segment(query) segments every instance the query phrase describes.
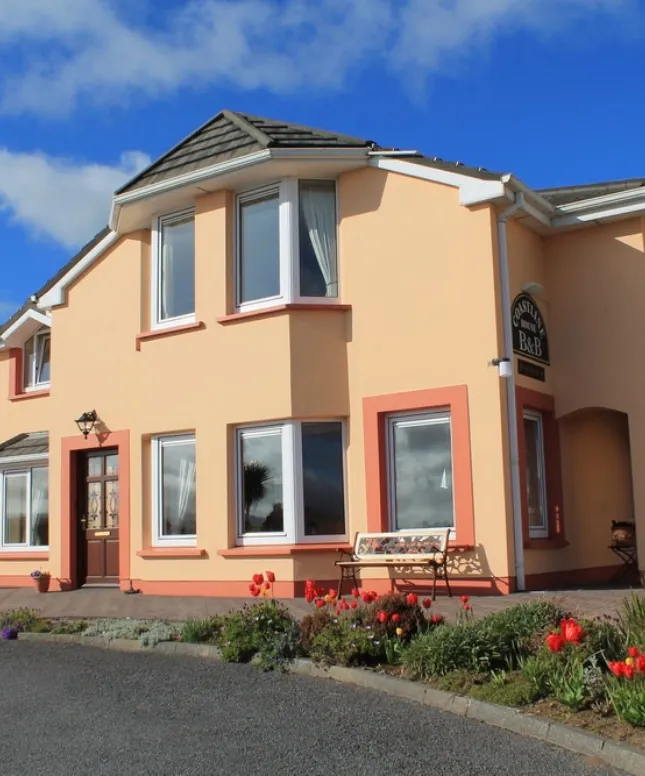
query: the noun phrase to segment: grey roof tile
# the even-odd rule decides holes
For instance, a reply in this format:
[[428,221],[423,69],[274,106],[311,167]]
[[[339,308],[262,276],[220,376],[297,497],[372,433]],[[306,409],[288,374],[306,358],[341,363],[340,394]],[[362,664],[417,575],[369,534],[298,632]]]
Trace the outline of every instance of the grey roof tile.
[[45,431],[36,433],[22,433],[11,438],[0,444],[0,461],[4,458],[16,456],[25,456],[25,457],[49,452],[48,435]]
[[600,182],[596,183],[535,190],[554,205],[559,206],[620,192],[636,189],[645,186],[645,178],[636,178],[623,180]]

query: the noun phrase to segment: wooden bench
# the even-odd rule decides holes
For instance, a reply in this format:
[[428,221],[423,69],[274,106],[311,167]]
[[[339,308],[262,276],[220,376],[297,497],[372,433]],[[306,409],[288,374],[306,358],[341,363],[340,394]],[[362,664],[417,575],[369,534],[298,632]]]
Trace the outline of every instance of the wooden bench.
[[[340,568],[340,577],[338,595],[342,595],[343,581],[352,580],[355,587],[359,587],[356,577],[356,569],[371,567],[385,567],[399,569],[415,567],[433,570],[433,598],[435,595],[438,576],[445,581],[448,594],[452,597],[448,578],[447,555],[450,529],[425,529],[420,530],[385,533],[357,533],[352,551],[340,550],[341,556],[335,565]],[[398,578],[404,578],[404,574],[399,574]]]

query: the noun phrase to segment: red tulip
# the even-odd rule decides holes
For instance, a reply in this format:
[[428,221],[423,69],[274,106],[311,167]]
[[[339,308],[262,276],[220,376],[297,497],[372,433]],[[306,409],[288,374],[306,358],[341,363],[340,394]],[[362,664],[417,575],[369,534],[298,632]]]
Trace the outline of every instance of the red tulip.
[[355,598],[359,598],[361,594],[360,595],[360,590],[357,588],[353,588],[351,592],[352,596]]
[[409,593],[406,597],[406,600],[409,605],[412,606],[416,605],[418,602],[418,598],[417,594],[413,593]]
[[461,603],[463,604],[467,604],[469,601],[469,597],[466,595],[462,595],[460,598]]
[[261,589],[257,587],[255,589],[251,591],[251,593],[253,597],[257,597],[260,595]]
[[257,586],[253,582],[249,584],[249,590],[251,593],[255,590]]
[[270,583],[274,583],[275,581],[275,576],[274,572],[270,571],[266,571],[265,574],[267,579]]
[[316,586],[316,585],[315,581],[311,579],[307,579],[305,582],[305,589],[308,590],[315,590]]
[[263,587],[267,591],[271,589],[271,585],[269,581],[265,581],[267,582],[264,582]]
[[386,611],[380,611],[377,616],[379,622],[383,624],[387,623],[389,617]]
[[440,624],[444,621],[444,617],[442,615],[438,614],[433,614],[431,618],[431,622],[435,625],[439,625]]
[[335,589],[331,588],[328,593],[329,597],[333,600],[337,598],[338,593],[337,592]]
[[628,648],[628,655],[633,658],[637,658],[640,656],[640,652],[637,648],[632,646]]
[[565,619],[560,622],[560,632],[565,641],[576,644],[579,644],[584,634],[582,628],[575,619],[569,618],[571,619]]
[[362,600],[367,604],[371,603],[371,599],[372,600],[370,595],[368,592],[364,592],[362,595]]
[[468,604],[464,604],[463,606],[463,610],[465,611],[469,611],[471,610],[471,606]]
[[645,655],[642,655],[637,658],[636,659],[636,665],[637,671],[641,673],[645,673]]
[[325,588],[321,587],[317,587],[316,589],[316,593],[318,597],[324,597],[326,593]]
[[634,677],[634,670],[633,666],[625,665],[623,671],[624,677],[631,681]]
[[336,616],[340,616],[341,612],[341,610],[340,608],[336,608],[335,612]]
[[400,621],[400,616],[398,613],[394,613],[391,617],[391,621],[395,624],[399,623]]
[[626,667],[624,663],[617,661],[609,661],[608,666],[612,674],[613,674],[617,677],[621,676],[625,667]]
[[312,603],[315,598],[315,592],[312,590],[308,589],[305,593],[305,598],[308,603]]
[[552,633],[547,636],[546,641],[547,646],[551,652],[560,652],[564,648],[565,644],[565,640],[560,634]]
[[326,602],[321,598],[317,598],[315,601],[315,606],[319,608],[324,608],[322,607],[326,606]]
[[357,609],[358,607],[358,605],[356,601],[352,601],[350,605],[351,609]]
[[422,605],[424,609],[429,609],[432,605],[432,599],[430,598],[424,598],[422,602]]
[[347,610],[350,608],[348,603],[344,600],[341,599],[341,601],[340,605],[342,610]]
[[257,573],[252,576],[253,581],[256,585],[260,585],[264,582],[264,578],[262,574],[261,573]]

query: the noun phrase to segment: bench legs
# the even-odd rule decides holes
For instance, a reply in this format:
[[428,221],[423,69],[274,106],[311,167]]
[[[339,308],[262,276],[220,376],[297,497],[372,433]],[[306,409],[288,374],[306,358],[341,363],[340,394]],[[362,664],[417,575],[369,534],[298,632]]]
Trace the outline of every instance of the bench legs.
[[[452,592],[450,587],[448,575],[447,562],[442,563],[444,564],[434,564],[433,567],[434,574],[433,575],[433,591],[432,596],[434,600],[436,597],[436,587],[437,581],[438,575],[445,581],[446,587],[449,597],[452,597]],[[439,574],[439,570],[442,572]]]
[[359,588],[358,582],[356,576],[356,572],[355,567],[351,566],[340,566],[340,575],[338,591],[338,597],[340,598],[342,595],[343,584],[345,580],[351,580],[355,588]]

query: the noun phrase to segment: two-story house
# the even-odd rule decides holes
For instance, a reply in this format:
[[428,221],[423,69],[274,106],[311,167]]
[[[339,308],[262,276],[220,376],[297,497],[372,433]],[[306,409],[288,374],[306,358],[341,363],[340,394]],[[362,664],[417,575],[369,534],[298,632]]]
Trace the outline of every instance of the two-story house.
[[[0,586],[26,585],[35,567],[51,572],[54,590],[93,584],[136,588],[147,594],[245,596],[252,572],[273,569],[278,596],[300,595],[307,576],[332,582],[337,549],[349,546],[356,531],[451,528],[451,578],[462,591],[499,592],[609,579],[618,560],[608,548],[612,520],[641,520],[640,557],[645,559],[645,486],[635,474],[645,465],[644,370],[639,361],[641,290],[645,285],[644,227],[645,188],[640,180],[537,192],[511,176],[382,146],[370,141],[223,110],[114,194],[108,225],[0,328]],[[363,585],[382,591],[391,585],[386,569],[364,572]]]

